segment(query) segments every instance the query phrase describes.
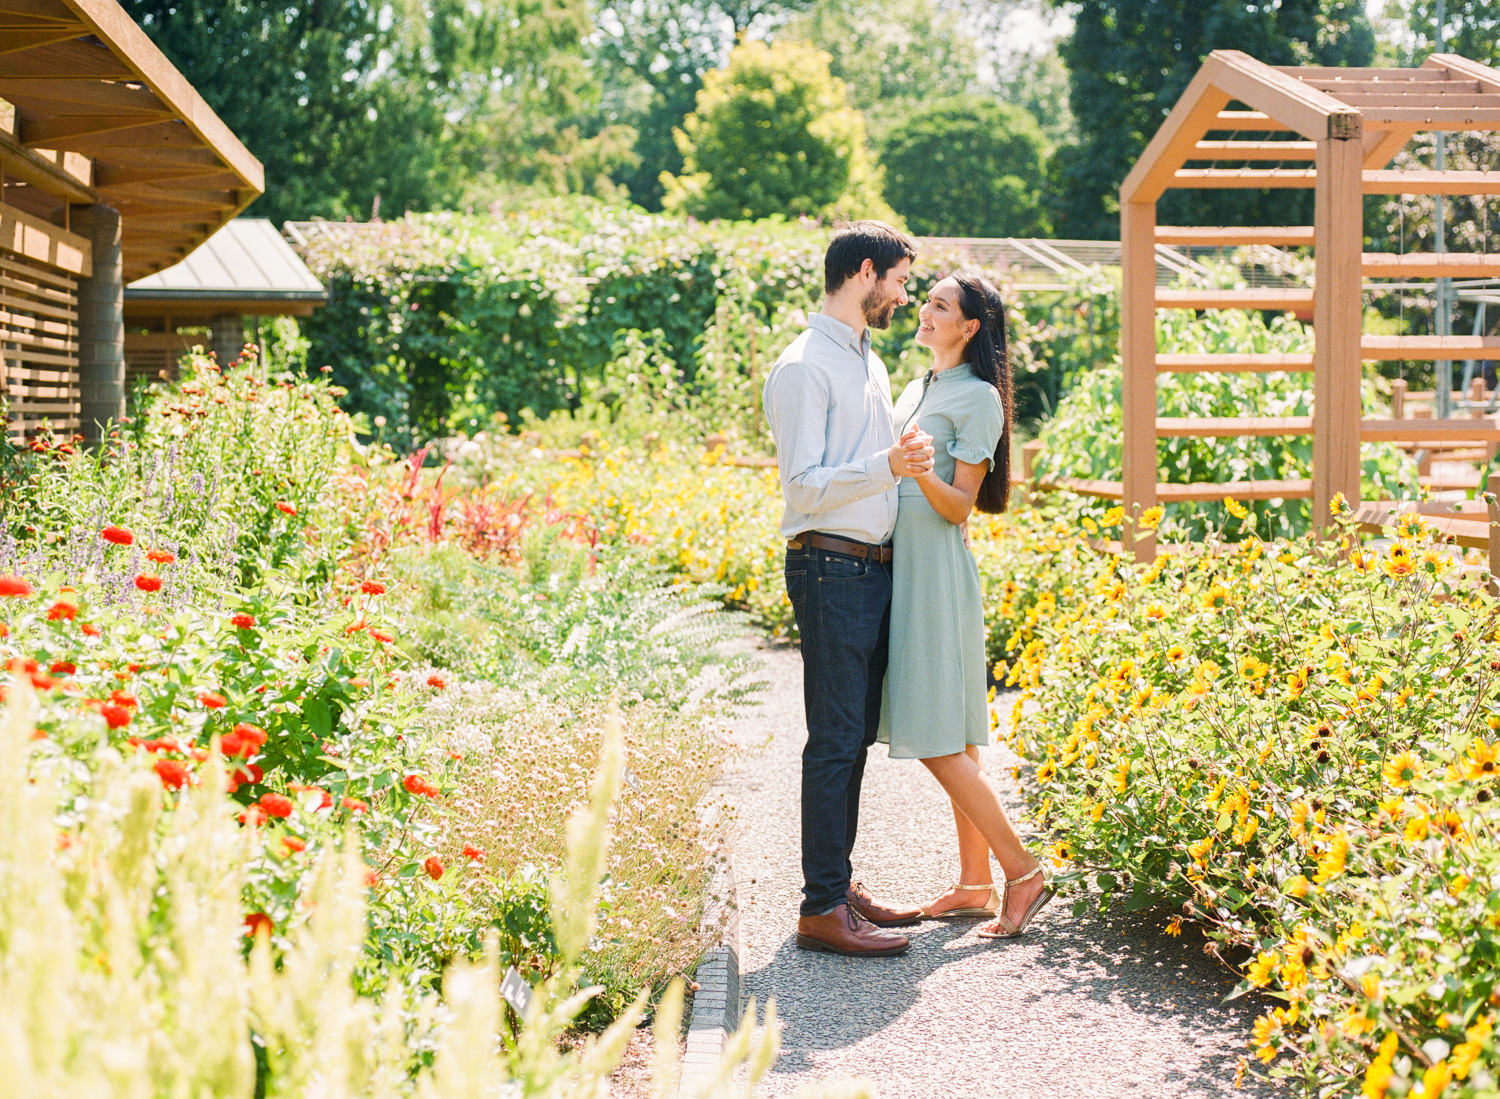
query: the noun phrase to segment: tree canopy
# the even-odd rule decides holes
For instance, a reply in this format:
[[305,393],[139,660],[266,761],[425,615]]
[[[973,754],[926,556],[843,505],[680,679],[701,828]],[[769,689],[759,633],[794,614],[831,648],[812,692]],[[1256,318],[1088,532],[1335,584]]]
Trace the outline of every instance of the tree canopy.
[[1042,204],[1045,182],[1046,143],[1034,119],[1027,112],[983,96],[968,94],[937,100],[908,114],[890,131],[881,149],[888,199],[913,232],[925,235],[972,236],[1043,236],[1050,232]]
[[[1075,142],[1061,149],[1052,169],[1053,188],[1059,200],[1052,219],[1060,232],[1074,237],[1111,238],[1118,236],[1118,190],[1123,179],[1208,54],[1215,48],[1238,48],[1269,64],[1365,65],[1374,54],[1374,38],[1360,0],[1078,0],[1073,33],[1059,48],[1070,74],[1070,102],[1077,125]],[[1265,195],[1243,192],[1199,193],[1178,191],[1164,199],[1164,216],[1277,222],[1291,216],[1297,202],[1310,202],[1310,196],[1284,192]]]
[[701,217],[745,219],[777,215],[827,215],[840,212],[876,217],[887,211],[881,198],[878,172],[868,152],[863,118],[849,103],[844,83],[830,75],[828,55],[804,43],[767,43],[749,40],[732,51],[727,67],[707,74],[693,110],[676,135],[684,166],[681,175],[664,174],[665,208]]

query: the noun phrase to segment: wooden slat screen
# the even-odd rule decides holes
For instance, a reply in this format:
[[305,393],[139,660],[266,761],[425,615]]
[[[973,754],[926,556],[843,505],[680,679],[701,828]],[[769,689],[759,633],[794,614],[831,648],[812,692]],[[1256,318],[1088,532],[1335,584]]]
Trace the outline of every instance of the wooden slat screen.
[[81,397],[79,381],[78,285],[77,278],[13,252],[0,251],[0,391],[8,404],[7,433],[12,440],[21,441],[33,435],[47,423],[61,437],[81,431]]
[[169,379],[177,377],[179,360],[194,346],[208,343],[206,336],[171,332],[127,332],[125,338],[126,383],[127,391],[133,390],[140,380],[155,381],[164,376]]

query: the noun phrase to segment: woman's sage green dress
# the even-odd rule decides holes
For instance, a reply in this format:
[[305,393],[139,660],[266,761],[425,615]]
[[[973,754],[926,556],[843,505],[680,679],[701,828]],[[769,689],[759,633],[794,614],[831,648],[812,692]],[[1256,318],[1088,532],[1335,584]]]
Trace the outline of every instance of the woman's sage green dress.
[[[967,744],[986,745],[989,741],[985,640],[979,574],[958,526],[945,520],[930,506],[914,478],[903,478],[898,485],[899,503],[895,532],[889,657],[878,740],[888,743],[892,758],[928,758],[962,752]],[[1004,425],[1004,408],[994,386],[975,375],[965,363],[911,382],[895,405],[894,418],[898,436],[915,423],[933,437],[935,474],[951,484],[958,459],[973,464],[991,462]]]

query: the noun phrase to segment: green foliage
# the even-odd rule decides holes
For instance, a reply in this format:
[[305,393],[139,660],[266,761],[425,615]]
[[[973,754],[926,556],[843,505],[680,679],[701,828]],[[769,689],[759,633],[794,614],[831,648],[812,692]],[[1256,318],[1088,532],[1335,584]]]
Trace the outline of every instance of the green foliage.
[[864,120],[849,104],[844,84],[829,74],[829,56],[807,44],[748,41],[734,48],[726,68],[707,73],[693,112],[685,118],[678,142],[684,160],[681,175],[664,175],[664,208],[704,218],[753,219],[771,216],[826,215],[839,211],[864,216],[881,216],[884,211],[879,174],[866,149]]
[[[1217,0],[1206,5],[1195,0],[1082,0],[1074,14],[1074,30],[1059,48],[1070,75],[1070,104],[1076,120],[1076,143],[1060,149],[1052,168],[1058,207],[1050,219],[1062,236],[1116,240],[1119,232],[1117,207],[1119,185],[1209,52],[1216,48],[1239,49],[1268,64],[1364,65],[1373,57],[1373,34],[1358,0],[1296,0],[1288,2]],[[1284,191],[1264,193],[1170,191],[1159,206],[1163,224],[1304,224],[1311,218],[1311,195]]]
[[[1038,437],[1043,445],[1034,470],[1040,478],[1063,477],[1120,480],[1122,465],[1121,373],[1117,357],[1110,365],[1079,375]],[[1311,436],[1254,436],[1222,439],[1183,437],[1157,440],[1158,478],[1175,483],[1296,479],[1311,476]],[[1313,394],[1306,375],[1283,373],[1203,373],[1161,374],[1156,385],[1158,414],[1169,417],[1310,416]],[[1252,352],[1304,352],[1311,349],[1311,331],[1286,314],[1267,322],[1261,313],[1225,312],[1195,318],[1186,314],[1165,314],[1158,324],[1158,347],[1172,353]],[[1415,491],[1416,479],[1413,463],[1398,449],[1386,444],[1363,444],[1362,493],[1381,499]],[[1256,502],[1243,530],[1264,536],[1301,534],[1310,528],[1312,518],[1308,501]],[[1168,504],[1165,523],[1171,538],[1197,540],[1218,524],[1222,504]],[[1363,384],[1364,415],[1380,414],[1379,384],[1373,374]]]
[[[893,125],[926,102],[971,91],[978,81],[979,44],[955,10],[929,0],[821,0],[790,19],[777,33],[778,40],[815,43],[830,55],[830,73],[845,84],[851,104],[865,116],[873,138],[878,145]],[[897,194],[893,183],[887,193]]]
[[879,152],[894,205],[914,233],[932,236],[1016,237],[1047,236],[1050,232],[1043,209],[1046,145],[1034,119],[1022,110],[979,95],[967,94],[929,102],[910,111],[888,133]]

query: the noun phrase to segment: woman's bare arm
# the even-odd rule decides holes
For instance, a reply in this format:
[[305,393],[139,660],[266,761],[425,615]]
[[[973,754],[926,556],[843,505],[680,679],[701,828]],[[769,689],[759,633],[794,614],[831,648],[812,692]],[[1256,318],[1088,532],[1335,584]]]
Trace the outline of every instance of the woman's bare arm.
[[956,464],[953,484],[944,482],[931,470],[915,478],[929,504],[942,518],[956,525],[964,523],[975,504],[981,483],[989,468],[988,462],[976,464],[958,460]]

